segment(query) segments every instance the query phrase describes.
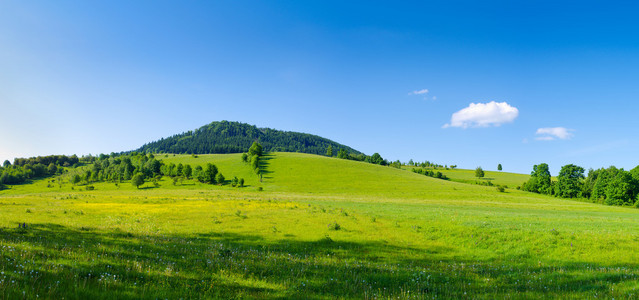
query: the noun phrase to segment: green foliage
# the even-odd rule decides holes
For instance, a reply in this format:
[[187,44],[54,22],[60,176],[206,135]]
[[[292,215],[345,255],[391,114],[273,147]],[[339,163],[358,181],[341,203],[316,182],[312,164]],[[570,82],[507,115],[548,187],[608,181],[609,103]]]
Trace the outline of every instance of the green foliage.
[[341,225],[336,222],[333,222],[329,224],[328,227],[329,230],[332,230],[336,231],[341,229]]
[[13,165],[16,166],[22,166],[39,164],[46,165],[53,163],[58,166],[62,166],[67,167],[77,164],[79,162],[79,158],[75,155],[70,156],[58,155],[52,155],[50,156],[41,156],[29,158],[15,158]]
[[51,162],[47,168],[48,174],[51,175],[55,175],[58,170],[58,168],[52,161],[52,164]]
[[300,152],[321,155],[325,154],[328,146],[335,148],[346,148],[350,153],[362,154],[351,148],[322,137],[303,133],[288,132],[265,128],[259,128],[251,125],[235,122],[222,121],[220,122],[213,122],[194,131],[190,131],[147,144],[138,149],[139,152],[192,154],[197,153],[201,154],[208,153],[241,153],[251,146],[255,141],[259,141],[263,147],[263,152]]
[[605,203],[609,205],[633,205],[635,198],[636,184],[629,172],[625,172],[622,168],[610,181],[607,186],[605,193],[606,197]]
[[185,164],[183,170],[184,177],[187,177],[185,178],[190,179],[192,175],[192,168],[189,164]]
[[375,153],[369,158],[368,162],[373,163],[371,164],[385,165],[384,160],[379,153]]
[[562,167],[559,174],[557,178],[558,179],[557,183],[555,187],[555,195],[559,197],[570,198],[575,198],[579,196],[582,190],[584,175],[584,168],[571,164]]
[[498,164],[497,169],[498,171],[502,171],[502,165],[500,164]]
[[485,174],[482,168],[481,167],[477,167],[475,170],[475,177],[479,178],[483,178],[485,175]]
[[176,170],[177,176],[182,176],[183,174],[184,168],[183,163],[182,165],[181,163],[177,165],[177,169]]
[[72,184],[76,185],[82,181],[80,180],[82,180],[80,175],[79,174],[75,174],[72,178]]
[[0,184],[12,185],[25,183],[30,179],[41,178],[54,175],[59,172],[63,171],[63,167],[67,167],[78,164],[79,160],[77,156],[51,155],[53,156],[41,156],[29,158],[15,158],[13,165],[7,160],[5,161],[0,169]]
[[204,181],[201,180],[201,182],[212,184],[216,183],[216,176],[218,172],[217,166],[211,163],[207,163],[206,168],[202,173],[203,173],[203,177]]
[[131,184],[137,188],[139,189],[139,186],[143,185],[145,183],[145,179],[143,174],[141,173],[135,173],[131,180]]
[[402,163],[398,160],[397,160],[393,162],[389,165],[396,168],[401,169],[402,165]]
[[590,198],[593,202],[604,203],[610,205],[633,205],[639,192],[639,182],[636,175],[637,167],[629,172],[612,166],[606,169],[589,170],[588,175],[583,183],[582,190],[582,197]]
[[448,180],[446,179],[450,179],[440,171],[434,171],[426,169],[421,168],[419,169],[413,168],[412,171],[413,172],[427,176],[439,179]]
[[328,145],[326,152],[326,156],[331,157],[333,156],[333,149],[332,145]]
[[225,182],[225,178],[222,173],[217,173],[216,178],[216,182],[220,184],[221,185],[223,185]]
[[244,187],[245,182],[244,178],[240,178],[238,183],[239,185],[239,187]]
[[349,157],[348,153],[345,149],[341,148],[338,151],[337,157],[341,159],[348,159]]
[[248,155],[251,156],[260,156],[263,154],[263,150],[261,145],[257,142],[253,142],[253,143],[249,149],[248,151]]
[[523,184],[522,189],[526,191],[544,194],[552,194],[552,187],[551,182],[552,178],[549,169],[548,165],[545,163],[541,163],[541,164],[533,166],[533,171],[531,172],[531,176],[529,180]]
[[260,159],[259,156],[251,156],[250,164],[252,169],[257,173],[259,172],[259,163]]

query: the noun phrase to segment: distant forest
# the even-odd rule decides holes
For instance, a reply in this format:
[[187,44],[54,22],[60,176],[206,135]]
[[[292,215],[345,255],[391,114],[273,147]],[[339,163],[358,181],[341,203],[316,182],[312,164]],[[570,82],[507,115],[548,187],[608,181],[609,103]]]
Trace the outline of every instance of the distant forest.
[[297,152],[321,155],[325,154],[329,146],[337,150],[342,149],[348,153],[360,156],[362,153],[354,149],[319,136],[303,133],[282,131],[266,128],[257,128],[256,126],[237,122],[222,121],[211,123],[193,131],[186,132],[146,144],[135,151],[140,152],[155,153],[198,154],[209,154],[240,153],[245,152],[256,140],[261,144],[264,152]]

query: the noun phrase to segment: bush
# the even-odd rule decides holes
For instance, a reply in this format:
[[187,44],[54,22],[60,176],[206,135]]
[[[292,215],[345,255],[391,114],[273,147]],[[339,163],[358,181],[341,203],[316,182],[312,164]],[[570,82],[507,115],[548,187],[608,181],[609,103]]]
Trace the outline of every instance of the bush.
[[341,229],[341,227],[337,222],[333,222],[328,225],[328,229],[330,230],[334,230],[336,231]]
[[216,178],[216,182],[220,184],[220,185],[224,185],[225,181],[225,177],[221,174],[223,173],[217,173]]
[[499,192],[505,192],[505,187],[500,185],[497,185],[496,187]]

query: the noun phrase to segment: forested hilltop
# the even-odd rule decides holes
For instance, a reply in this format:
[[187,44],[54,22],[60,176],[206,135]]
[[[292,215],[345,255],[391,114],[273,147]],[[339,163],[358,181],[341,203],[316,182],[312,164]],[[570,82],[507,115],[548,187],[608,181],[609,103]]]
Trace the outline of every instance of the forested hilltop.
[[324,155],[330,145],[335,151],[342,149],[351,154],[363,154],[354,149],[325,138],[314,135],[303,133],[283,131],[266,128],[257,128],[256,126],[237,122],[222,121],[211,123],[193,131],[186,132],[146,144],[135,151],[141,152],[160,153],[195,154],[208,154],[239,153],[244,152],[251,146],[254,141],[259,141],[265,152],[299,152],[313,154]]

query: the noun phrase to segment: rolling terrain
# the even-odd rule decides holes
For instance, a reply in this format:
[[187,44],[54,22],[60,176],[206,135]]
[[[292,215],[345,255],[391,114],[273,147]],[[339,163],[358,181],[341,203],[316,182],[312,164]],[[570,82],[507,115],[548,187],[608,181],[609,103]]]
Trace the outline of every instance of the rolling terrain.
[[[404,170],[360,162],[299,153],[269,153],[261,159],[262,182],[238,154],[186,155],[156,155],[166,163],[203,165],[212,161],[228,180],[234,176],[245,178],[246,188],[203,184],[189,179],[175,185],[165,176],[156,187],[149,182],[137,189],[129,183],[94,183],[95,190],[85,190],[82,185],[74,186],[66,181],[72,170],[60,181],[50,178],[0,191],[0,298],[280,298],[343,299],[429,298],[634,298],[639,286],[639,210],[585,203],[519,191],[511,188],[502,193],[491,187],[437,179]],[[487,172],[486,176],[514,188],[521,175]],[[468,170],[443,171],[448,177],[463,179]]]

